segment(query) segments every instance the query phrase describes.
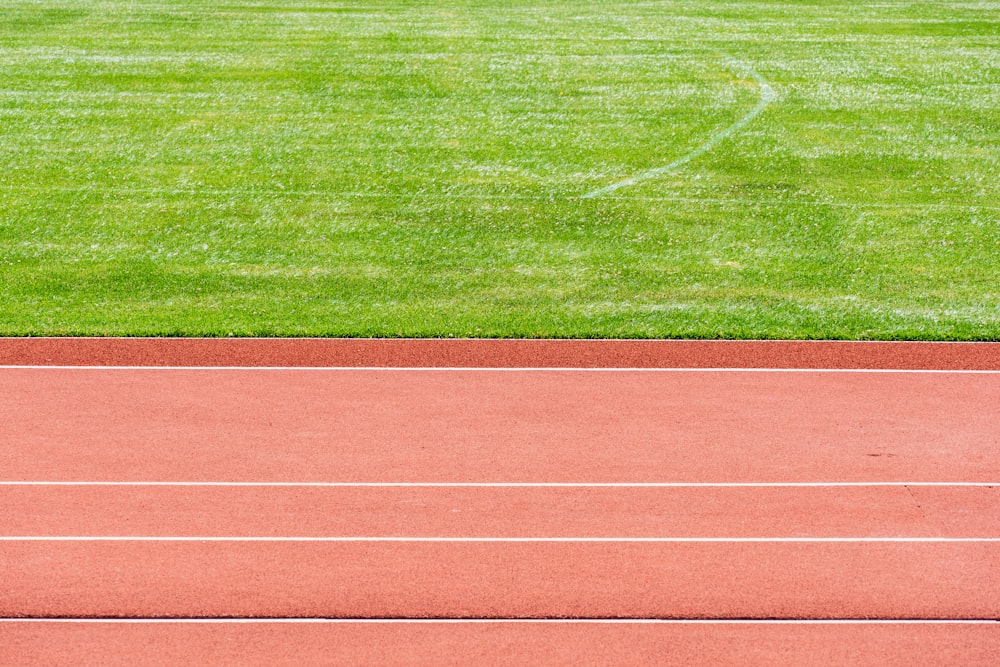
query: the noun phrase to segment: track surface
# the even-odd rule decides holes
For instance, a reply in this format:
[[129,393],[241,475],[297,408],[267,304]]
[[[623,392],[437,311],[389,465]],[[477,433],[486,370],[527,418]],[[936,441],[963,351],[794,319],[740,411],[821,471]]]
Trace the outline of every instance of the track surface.
[[994,665],[1000,636],[999,623],[884,623],[880,622],[820,623],[749,622],[731,623],[566,622],[558,621],[526,622],[308,622],[48,622],[0,622],[0,645],[5,646],[17,664],[133,666],[152,662],[151,655],[164,664],[293,666],[310,665],[400,665],[432,667],[478,665],[756,665],[869,665],[873,667],[928,665]]
[[[745,343],[632,341],[209,341],[11,339],[0,341],[0,471],[0,572],[0,617],[552,618],[733,619],[706,623],[516,622],[225,623],[0,621],[0,643],[17,663],[75,661],[107,653],[123,664],[152,643],[197,661],[227,661],[233,645],[255,645],[253,660],[307,662],[335,643],[345,662],[432,664],[501,661],[499,655],[521,656],[519,662],[579,663],[836,661],[925,664],[927,660],[984,664],[997,643],[1000,579],[1000,347],[990,344]],[[744,619],[926,619],[924,623],[781,623],[744,621]]]
[[794,368],[1000,370],[1000,343],[853,342],[839,341],[559,340],[395,339],[185,339],[139,338],[0,338],[0,365],[276,366],[449,367],[600,367],[659,368],[711,367],[718,368]]

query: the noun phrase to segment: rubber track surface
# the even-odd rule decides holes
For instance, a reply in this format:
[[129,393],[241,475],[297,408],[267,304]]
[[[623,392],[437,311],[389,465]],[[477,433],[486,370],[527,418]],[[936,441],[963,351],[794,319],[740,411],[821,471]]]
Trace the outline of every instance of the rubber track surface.
[[[1000,572],[1000,344],[668,341],[478,341],[70,339],[0,339],[0,506],[0,616],[0,662],[15,664],[145,663],[349,664],[991,664],[998,644]],[[184,622],[72,621],[88,617],[173,617]],[[387,617],[471,619],[449,622],[376,620]],[[632,618],[637,622],[542,620]],[[705,622],[648,622],[642,619],[701,619]],[[287,622],[237,620],[254,617],[289,618]]]

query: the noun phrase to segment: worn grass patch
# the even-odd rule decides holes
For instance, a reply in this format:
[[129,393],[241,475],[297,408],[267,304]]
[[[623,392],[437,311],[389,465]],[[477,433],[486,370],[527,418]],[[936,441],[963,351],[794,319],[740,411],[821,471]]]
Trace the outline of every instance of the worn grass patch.
[[1000,339],[1000,2],[590,2],[567,0],[497,2],[258,0],[9,0],[0,17],[0,335],[262,335]]

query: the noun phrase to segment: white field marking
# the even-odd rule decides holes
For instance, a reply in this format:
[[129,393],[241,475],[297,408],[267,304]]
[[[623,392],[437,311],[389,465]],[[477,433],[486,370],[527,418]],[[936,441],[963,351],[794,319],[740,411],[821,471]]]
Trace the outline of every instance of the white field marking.
[[737,368],[715,367],[513,367],[456,367],[434,366],[401,367],[397,366],[178,366],[160,365],[138,366],[123,365],[119,366],[85,365],[0,365],[0,370],[88,370],[111,371],[316,371],[411,372],[564,372],[658,373],[665,372],[700,373],[868,373],[891,374],[1000,374],[1000,370],[968,369],[886,369],[840,368]]
[[0,481],[0,486],[83,487],[201,487],[324,488],[830,488],[853,487],[974,487],[987,488],[1000,487],[1000,482],[244,482],[200,481]]
[[577,537],[465,537],[379,536],[121,536],[0,536],[0,542],[214,542],[359,543],[383,542],[394,543],[1000,543],[1000,537]]
[[[390,193],[347,191],[302,190],[281,190],[158,188],[96,188],[84,186],[56,187],[37,185],[0,185],[0,191],[63,192],[84,192],[96,194],[132,195],[141,194],[166,194],[170,195],[187,194],[207,196],[259,196],[263,195],[311,197],[320,197],[328,199],[416,199],[439,200],[513,200],[536,201],[570,201],[579,199],[580,195],[553,194],[525,195],[506,193],[438,192]],[[672,202],[698,204],[771,205],[789,205],[822,206],[858,209],[962,209],[992,211],[1000,210],[997,206],[951,202],[901,203],[818,201],[778,199],[767,199],[673,196],[647,196],[619,195],[612,198],[629,201]]]
[[776,99],[776,94],[767,81],[748,64],[728,56],[724,57],[729,66],[752,78],[758,86],[760,98],[757,104],[746,114],[734,123],[710,136],[707,140],[686,154],[663,166],[651,169],[607,186],[599,188],[582,195],[582,198],[593,198],[602,196],[623,188],[654,178],[677,168],[709,151],[722,141],[737,132],[762,113],[769,104]]
[[61,623],[172,624],[286,624],[290,623],[313,624],[543,624],[598,624],[735,625],[853,625],[857,624],[870,625],[924,624],[939,625],[1000,625],[1000,621],[992,619],[661,619],[639,618],[416,618],[305,618],[283,617],[233,618],[205,617],[201,618],[49,618],[0,617],[0,623]]

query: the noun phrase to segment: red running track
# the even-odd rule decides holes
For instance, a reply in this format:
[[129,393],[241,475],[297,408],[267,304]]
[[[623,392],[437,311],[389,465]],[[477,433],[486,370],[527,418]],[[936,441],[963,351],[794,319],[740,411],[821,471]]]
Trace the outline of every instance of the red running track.
[[981,342],[777,341],[650,340],[424,339],[195,339],[157,338],[57,338],[0,338],[0,365],[272,366],[285,367],[317,366],[550,367],[598,367],[663,368],[704,367],[731,368],[800,368],[1000,370],[1000,342]]
[[807,371],[268,369],[3,368],[3,399],[0,405],[0,466],[6,480],[89,481],[464,482],[995,482],[1000,480],[999,373]]
[[529,622],[325,622],[94,622],[0,622],[0,644],[11,664],[134,666],[138,664],[259,665],[263,667],[333,664],[363,666],[404,665],[414,667],[541,665],[591,666],[638,665],[678,666],[703,665],[864,665],[874,667],[910,667],[924,665],[994,666],[1000,638],[1000,623],[807,623],[740,622],[734,623],[638,623],[559,621]]
[[[393,341],[386,348],[410,350],[390,366],[419,366],[427,347],[445,367],[479,357],[482,366],[565,365],[566,343],[582,343],[583,365],[616,367],[620,370],[256,368],[0,368],[0,502],[7,510],[0,521],[0,615],[8,617],[510,617],[994,619],[1000,617],[1000,492],[999,359],[994,345],[841,344],[645,345],[641,342],[545,341],[424,343]],[[597,655],[623,637],[636,652],[710,644],[707,655],[728,663],[720,644],[772,646],[772,659],[793,645],[834,657],[852,640],[886,658],[931,656],[916,630],[972,663],[996,637],[995,623],[918,625],[607,625],[586,637],[614,636],[585,654]],[[363,362],[379,355],[377,341],[319,342],[309,357],[303,342],[229,341],[160,342],[105,341],[103,350],[125,350],[118,363],[154,364],[150,350],[182,365],[201,366],[237,343],[254,354],[229,363],[252,366],[283,357],[293,366],[355,346]],[[351,627],[352,636],[388,632],[400,646],[419,646],[413,634],[459,636],[469,650],[503,634],[527,650],[582,648],[576,625],[460,625]],[[128,642],[190,640],[192,655],[211,655],[230,626],[9,624],[0,627],[28,652],[34,639],[100,630]],[[79,363],[84,348],[107,363],[96,343],[43,339],[36,345],[0,340],[0,359],[10,364]],[[850,368],[839,370],[746,370],[760,360],[783,358]],[[273,626],[263,635],[302,632],[321,644],[347,626]],[[635,357],[650,367],[712,368],[724,364],[745,370],[626,370],[622,360]],[[920,363],[946,372],[897,372]],[[434,655],[412,649],[413,665]]]

